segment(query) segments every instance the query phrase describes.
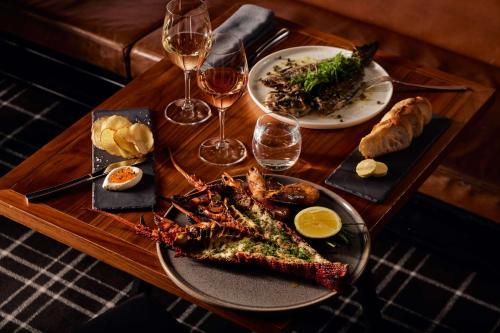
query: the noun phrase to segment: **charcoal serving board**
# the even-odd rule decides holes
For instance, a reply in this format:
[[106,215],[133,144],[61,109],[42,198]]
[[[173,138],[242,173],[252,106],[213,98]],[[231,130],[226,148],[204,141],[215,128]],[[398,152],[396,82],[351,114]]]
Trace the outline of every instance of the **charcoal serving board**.
[[[95,181],[92,186],[92,204],[94,209],[107,210],[118,210],[144,208],[152,207],[156,204],[155,185],[154,162],[152,157],[151,159],[137,167],[141,168],[143,172],[143,176],[139,184],[132,188],[125,191],[108,191],[101,188],[105,178],[101,178]],[[122,110],[97,110],[92,113],[92,121],[105,116],[120,115],[129,119],[132,123],[137,122],[141,122],[152,128],[152,119],[150,110],[146,109],[126,109]],[[105,151],[97,148],[93,145],[92,149],[93,161],[92,167],[94,172],[101,169],[114,162],[125,160],[124,158],[112,155]]]
[[403,150],[378,157],[376,160],[385,163],[389,169],[387,175],[383,177],[376,177],[362,178],[358,176],[355,170],[357,164],[364,159],[357,147],[353,151],[333,172],[325,181],[325,183],[334,187],[345,191],[373,202],[383,202],[390,192],[410,170],[422,156],[425,152],[441,135],[450,126],[450,119],[438,115],[434,115],[430,123],[426,125],[421,135],[413,141],[409,147]]

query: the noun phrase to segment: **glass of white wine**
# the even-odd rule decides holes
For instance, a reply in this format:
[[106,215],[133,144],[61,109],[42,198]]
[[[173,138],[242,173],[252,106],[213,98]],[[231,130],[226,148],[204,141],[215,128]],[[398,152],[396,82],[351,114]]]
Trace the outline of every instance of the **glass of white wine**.
[[223,166],[232,165],[241,161],[246,157],[247,153],[245,146],[242,142],[236,139],[226,137],[224,130],[226,112],[241,96],[246,88],[248,73],[248,68],[246,56],[242,41],[234,35],[223,33],[215,33],[212,37],[212,43],[210,51],[208,55],[200,67],[197,74],[197,83],[203,94],[206,101],[217,109],[219,113],[219,123],[220,127],[219,136],[205,140],[199,147],[199,157],[204,161],[208,163]]
[[190,93],[190,83],[191,73],[197,70],[210,48],[211,42],[211,25],[206,4],[200,0],[172,0],[167,5],[162,37],[162,44],[172,62],[184,70],[185,84],[185,98],[176,100],[167,105],[165,112],[165,117],[170,121],[177,124],[186,125],[192,125],[201,123],[207,120],[211,115],[210,107],[204,102],[200,100],[191,98]]

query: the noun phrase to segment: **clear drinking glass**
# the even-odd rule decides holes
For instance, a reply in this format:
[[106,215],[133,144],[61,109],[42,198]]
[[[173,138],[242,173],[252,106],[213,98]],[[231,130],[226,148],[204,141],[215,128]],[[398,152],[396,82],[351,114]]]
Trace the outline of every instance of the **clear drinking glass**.
[[248,73],[248,67],[245,52],[242,41],[233,35],[224,33],[217,33],[212,36],[212,42],[210,52],[200,67],[197,76],[197,83],[203,94],[206,101],[217,109],[219,113],[220,134],[219,137],[209,139],[203,142],[199,148],[199,155],[202,160],[209,163],[222,166],[228,166],[242,161],[247,155],[246,149],[243,143],[238,140],[225,137],[224,129],[225,121],[224,123],[225,114],[230,107],[239,99],[246,88]]
[[204,102],[197,99],[192,99],[190,95],[190,79],[192,71],[196,71],[206,55],[210,47],[211,41],[211,26],[206,4],[200,0],[172,0],[167,5],[162,37],[162,44],[164,48],[168,53],[170,60],[184,71],[185,83],[185,98],[176,100],[167,105],[165,112],[165,117],[171,122],[183,125],[192,125],[201,123],[207,120],[211,115],[210,107]]
[[302,141],[300,131],[300,127],[296,118],[290,115],[279,114],[275,113],[268,113],[259,117],[256,123],[252,143],[252,150],[258,164],[267,169],[274,171],[282,171],[291,168],[297,161],[300,155]]

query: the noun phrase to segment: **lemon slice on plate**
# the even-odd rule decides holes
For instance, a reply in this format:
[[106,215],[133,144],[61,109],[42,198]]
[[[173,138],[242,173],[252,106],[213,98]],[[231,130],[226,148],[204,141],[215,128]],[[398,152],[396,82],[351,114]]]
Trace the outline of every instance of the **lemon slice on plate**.
[[338,233],[342,226],[341,220],[338,214],[334,211],[328,208],[319,206],[314,206],[302,210],[295,216],[294,223],[298,232],[304,236],[310,238],[317,238],[317,239],[330,237]]

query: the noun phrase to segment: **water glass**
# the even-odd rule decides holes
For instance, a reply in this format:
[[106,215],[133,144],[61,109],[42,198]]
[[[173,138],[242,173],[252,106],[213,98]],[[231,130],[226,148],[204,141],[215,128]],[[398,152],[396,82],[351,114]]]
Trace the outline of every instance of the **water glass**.
[[300,127],[296,118],[290,115],[274,113],[268,113],[259,117],[255,126],[252,145],[252,149],[256,160],[263,168],[273,171],[282,171],[291,168],[297,161],[300,155],[301,149],[301,141]]

